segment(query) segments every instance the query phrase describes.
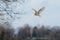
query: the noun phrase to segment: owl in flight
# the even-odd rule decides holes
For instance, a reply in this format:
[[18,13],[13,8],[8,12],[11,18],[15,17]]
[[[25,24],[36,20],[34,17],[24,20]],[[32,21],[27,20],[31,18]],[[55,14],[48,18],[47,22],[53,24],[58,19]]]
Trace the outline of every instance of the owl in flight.
[[38,11],[34,9],[31,10],[34,10],[35,13],[33,14],[36,16],[40,16],[41,12],[45,9],[45,7],[41,7]]

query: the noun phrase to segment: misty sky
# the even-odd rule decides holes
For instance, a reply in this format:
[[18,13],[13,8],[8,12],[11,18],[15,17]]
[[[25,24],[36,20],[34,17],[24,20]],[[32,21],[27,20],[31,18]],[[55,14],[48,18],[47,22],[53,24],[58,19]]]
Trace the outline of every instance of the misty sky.
[[[12,25],[16,27],[23,26],[21,25],[28,24],[34,26],[40,24],[41,25],[45,25],[56,26],[60,26],[60,0],[29,0],[29,1],[23,4],[23,6],[19,7],[18,6],[20,5],[17,5],[17,9],[18,7],[17,11],[21,9],[18,9],[23,7],[25,13],[21,15],[20,14],[20,19],[17,19],[12,22]],[[31,9],[33,8],[37,10],[41,8],[43,6],[45,6],[45,10],[41,13],[41,17],[35,16],[33,15],[34,11]],[[22,10],[22,12],[23,12],[23,11]]]

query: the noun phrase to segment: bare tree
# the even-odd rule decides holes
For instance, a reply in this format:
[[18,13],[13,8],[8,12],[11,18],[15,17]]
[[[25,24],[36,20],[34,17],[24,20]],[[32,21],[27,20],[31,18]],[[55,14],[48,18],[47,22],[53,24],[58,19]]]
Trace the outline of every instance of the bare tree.
[[[13,8],[12,7],[18,6],[17,5],[18,5],[18,1],[19,1],[19,4],[22,5],[25,3],[25,0],[5,0],[0,0],[0,19],[2,22],[2,23],[6,21],[11,21],[17,19],[19,19],[21,17],[16,15],[19,15],[24,12],[16,12],[13,10],[14,9],[16,8],[11,9]],[[22,11],[24,10],[22,9],[18,9]],[[15,5],[16,6],[10,6],[13,5],[11,4]],[[14,3],[15,3],[16,4],[14,4]]]

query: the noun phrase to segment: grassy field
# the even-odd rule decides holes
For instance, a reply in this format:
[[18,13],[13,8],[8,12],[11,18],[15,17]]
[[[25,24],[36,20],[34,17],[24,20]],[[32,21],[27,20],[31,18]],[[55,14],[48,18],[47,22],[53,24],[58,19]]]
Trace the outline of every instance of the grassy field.
[[48,38],[27,38],[27,40],[51,40]]

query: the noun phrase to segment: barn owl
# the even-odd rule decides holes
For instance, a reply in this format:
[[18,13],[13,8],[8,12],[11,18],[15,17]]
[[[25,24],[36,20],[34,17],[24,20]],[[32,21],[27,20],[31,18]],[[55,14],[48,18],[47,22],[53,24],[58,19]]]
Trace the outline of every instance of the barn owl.
[[40,16],[41,12],[45,9],[45,7],[41,7],[38,11],[32,8],[32,11],[33,9],[35,13],[33,14],[36,16]]

